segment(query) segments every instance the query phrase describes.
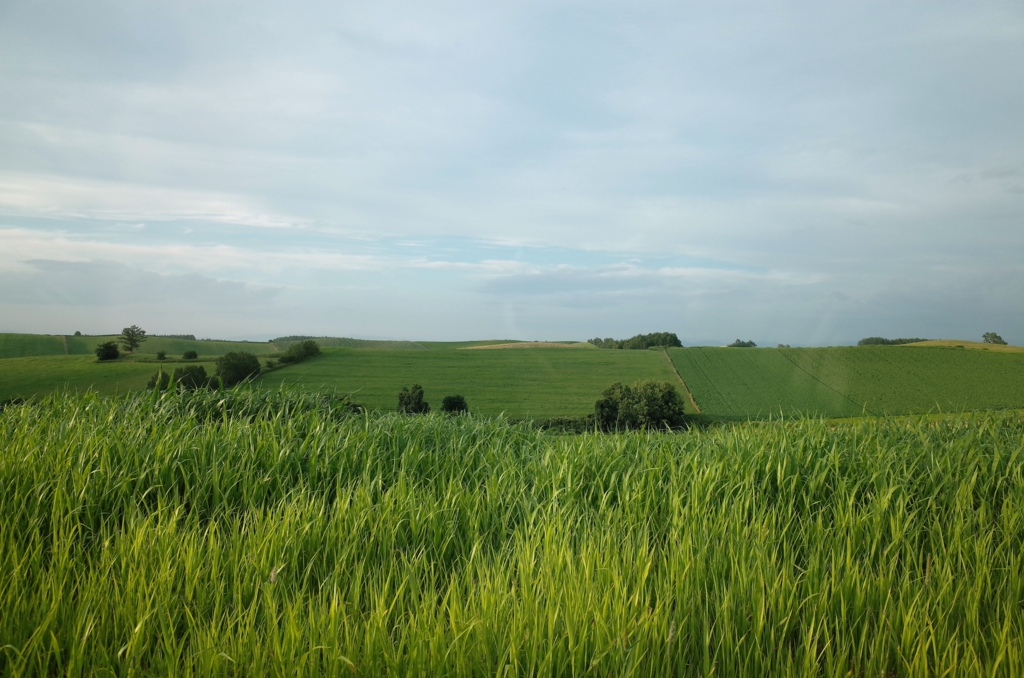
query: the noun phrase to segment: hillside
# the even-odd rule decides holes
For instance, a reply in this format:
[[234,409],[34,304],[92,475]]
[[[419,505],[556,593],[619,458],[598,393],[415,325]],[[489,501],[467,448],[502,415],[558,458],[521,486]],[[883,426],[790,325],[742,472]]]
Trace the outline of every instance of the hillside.
[[[93,335],[85,336],[0,333],[0,359],[18,357],[64,355],[92,355],[97,345],[107,341],[118,341],[118,335]],[[169,357],[181,356],[185,351],[194,350],[201,356],[219,356],[232,351],[246,351],[259,355],[276,353],[279,349],[269,342],[263,342],[179,339],[149,336],[136,353],[146,355],[154,355],[160,351],[166,352]]]

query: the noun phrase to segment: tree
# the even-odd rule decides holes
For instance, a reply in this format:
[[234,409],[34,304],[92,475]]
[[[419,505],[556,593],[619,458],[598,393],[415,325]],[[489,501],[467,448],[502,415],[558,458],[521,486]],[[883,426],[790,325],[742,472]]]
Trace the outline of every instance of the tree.
[[403,387],[402,391],[398,394],[398,411],[402,413],[411,414],[425,414],[429,412],[430,407],[428,402],[424,401],[424,392],[422,386],[418,384],[414,384],[409,388]]
[[77,336],[82,336],[81,332],[77,330],[74,332],[74,336],[79,337]]
[[259,375],[260,371],[260,363],[256,356],[247,352],[228,352],[216,360],[216,375],[220,377],[225,385],[230,387]]
[[673,385],[667,382],[645,381],[637,381],[630,387],[617,382],[604,391],[601,398],[595,403],[595,419],[600,427],[606,430],[651,429],[677,428],[685,423],[682,398]]
[[98,345],[95,349],[95,353],[99,361],[104,361],[117,359],[120,354],[116,342],[112,341],[108,341]]
[[1008,343],[1003,340],[1001,336],[994,332],[987,332],[983,334],[983,339],[984,343],[1001,345],[1005,345]]
[[441,411],[450,414],[459,414],[468,412],[468,406],[465,399],[462,395],[450,395],[445,397],[442,402]]
[[751,340],[749,341],[743,341],[737,338],[733,343],[728,345],[728,347],[756,347],[756,343]]
[[179,390],[194,390],[208,387],[210,381],[203,366],[199,365],[190,365],[170,373],[160,370],[152,376],[147,385],[147,389],[159,388],[160,391],[166,390],[172,383]]
[[287,351],[279,357],[280,362],[285,364],[301,362],[309,358],[320,355],[321,351],[320,347],[316,341],[312,340],[305,340],[291,345]]
[[120,335],[120,343],[127,352],[131,353],[141,345],[146,339],[146,332],[137,326],[133,325],[123,329]]
[[166,358],[166,352],[164,351],[158,351],[156,354],[157,359],[161,361],[165,360]]
[[183,353],[183,359],[189,359],[194,360],[198,358],[198,353],[194,350],[188,350]]

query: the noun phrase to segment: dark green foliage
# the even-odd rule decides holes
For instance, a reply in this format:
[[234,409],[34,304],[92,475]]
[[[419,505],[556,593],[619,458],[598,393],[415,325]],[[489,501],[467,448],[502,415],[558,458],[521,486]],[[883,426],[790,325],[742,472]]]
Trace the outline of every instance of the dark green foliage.
[[858,346],[877,345],[900,345],[916,343],[927,341],[927,339],[919,338],[906,338],[888,339],[881,337],[868,337],[858,341]]
[[166,352],[164,351],[158,351],[156,354],[157,359],[162,361],[166,359]]
[[605,430],[655,429],[676,428],[684,425],[683,399],[671,383],[645,380],[627,386],[617,382],[604,391],[601,398],[596,402],[594,416],[598,425]]
[[183,353],[183,359],[192,359],[190,360],[198,359],[198,353],[194,350],[188,350]]
[[76,330],[74,333],[74,336],[79,337],[77,336],[82,336],[81,332]]
[[676,334],[668,332],[658,332],[647,334],[639,334],[625,340],[618,340],[610,338],[595,338],[587,341],[599,348],[635,350],[643,350],[654,347],[681,347],[682,345]]
[[455,414],[468,413],[468,406],[465,399],[462,395],[451,395],[444,397],[442,402],[441,411],[450,414]]
[[108,341],[97,345],[95,349],[95,354],[99,360],[104,361],[116,359],[119,357],[120,353],[116,342],[112,341]]
[[130,353],[141,346],[146,339],[146,332],[136,325],[132,325],[123,329],[119,338],[121,344],[126,351]]
[[193,390],[201,388],[207,388],[210,384],[210,379],[202,365],[191,365],[171,372],[159,371],[153,375],[147,384],[147,389],[151,390],[159,386],[159,390],[164,391],[173,383],[179,390]]
[[563,416],[550,418],[532,422],[533,427],[539,430],[563,433],[582,433],[593,432],[595,428],[595,417],[592,413],[584,416],[576,417]]
[[246,352],[229,352],[216,360],[216,375],[221,378],[224,386],[230,387],[249,379],[258,376],[260,372],[260,366],[259,359],[253,354]]
[[173,339],[190,340],[196,341],[196,338],[194,334],[154,334],[149,336],[153,337]]
[[272,359],[268,359],[265,361],[265,365],[268,370],[277,367],[277,363]]
[[424,414],[428,413],[430,408],[428,402],[424,401],[424,392],[422,386],[418,384],[414,384],[409,388],[404,387],[398,396],[398,411],[402,413],[411,414]]
[[1001,336],[994,332],[987,332],[983,334],[983,339],[984,343],[994,344],[1001,345],[1005,345],[1008,343],[1003,340]]
[[756,343],[752,341],[744,341],[737,339],[732,343],[727,346],[730,347],[757,347]]
[[278,358],[280,362],[286,364],[291,364],[298,363],[310,358],[320,355],[321,351],[320,347],[316,341],[310,339],[304,340],[290,346],[288,350]]

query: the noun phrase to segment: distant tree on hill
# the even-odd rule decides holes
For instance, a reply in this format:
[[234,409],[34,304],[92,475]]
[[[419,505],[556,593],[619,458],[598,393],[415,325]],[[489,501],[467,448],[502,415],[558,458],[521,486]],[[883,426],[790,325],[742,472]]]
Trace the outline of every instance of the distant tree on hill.
[[614,349],[643,350],[654,347],[681,347],[682,345],[676,334],[668,332],[658,332],[647,334],[639,334],[624,340],[618,340],[611,338],[594,338],[587,341],[598,348]]
[[1008,343],[1003,340],[1001,336],[994,332],[987,332],[983,334],[983,339],[984,343],[1000,345],[1005,345]]
[[411,414],[428,414],[430,407],[428,402],[424,401],[424,392],[422,386],[418,384],[414,384],[409,388],[403,387],[402,391],[398,394],[398,411],[402,413]]
[[116,342],[112,341],[107,341],[96,346],[95,351],[98,360],[103,361],[117,359],[120,354]]
[[178,390],[194,390],[208,387],[210,382],[204,367],[200,365],[190,365],[171,373],[160,370],[152,376],[147,385],[147,390],[157,388],[163,392],[173,384]]
[[461,395],[450,395],[445,397],[442,402],[441,411],[450,414],[458,414],[468,412],[468,406],[465,398]]
[[247,352],[228,352],[216,360],[216,375],[221,378],[225,386],[230,387],[259,375],[260,371],[260,363],[256,356]]
[[135,349],[139,348],[146,339],[146,332],[136,325],[132,325],[123,329],[120,335],[120,342],[122,346],[127,352],[132,353]]
[[733,343],[729,344],[728,347],[757,347],[756,343],[752,341],[741,341],[740,339],[736,339]]
[[158,351],[156,354],[157,359],[161,361],[165,360],[166,358],[166,352],[164,351]]
[[82,336],[82,333],[79,331],[77,330],[74,332],[74,336],[79,337],[77,336]]
[[194,350],[188,350],[183,353],[183,359],[189,359],[193,360],[198,358],[198,353]]
[[601,398],[596,401],[594,417],[598,425],[604,430],[654,429],[675,428],[684,424],[683,399],[672,384],[666,382],[646,381],[637,381],[630,387],[617,382],[604,391]]

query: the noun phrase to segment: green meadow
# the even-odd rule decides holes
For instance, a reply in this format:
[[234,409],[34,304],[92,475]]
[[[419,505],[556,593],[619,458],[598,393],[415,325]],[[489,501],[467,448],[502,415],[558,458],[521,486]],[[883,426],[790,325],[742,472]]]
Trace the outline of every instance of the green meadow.
[[[59,355],[93,355],[96,346],[107,341],[118,341],[118,335],[95,335],[85,336],[63,335],[44,335],[0,333],[0,359],[16,357]],[[160,351],[166,352],[169,358],[180,357],[185,351],[194,350],[201,356],[219,356],[232,351],[245,351],[259,355],[277,353],[279,348],[268,342],[175,339],[171,338],[148,336],[137,353],[145,355],[154,355]]]
[[404,387],[417,382],[424,387],[427,401],[436,409],[445,395],[461,394],[466,398],[473,414],[542,418],[583,415],[590,412],[603,390],[616,381],[628,383],[641,379],[654,379],[678,383],[669,363],[661,351],[613,351],[573,348],[486,349],[472,350],[446,348],[426,350],[327,349],[319,358],[261,376],[256,383],[265,386],[291,385],[306,389],[348,394],[356,401],[372,409],[393,410],[397,407],[397,393]]
[[1024,669],[1024,419],[1010,412],[918,417],[746,422],[681,433],[553,435],[498,420],[461,416],[346,415],[320,398],[293,391],[245,390],[109,398],[65,395],[0,411],[0,675],[363,676],[1021,676]]

